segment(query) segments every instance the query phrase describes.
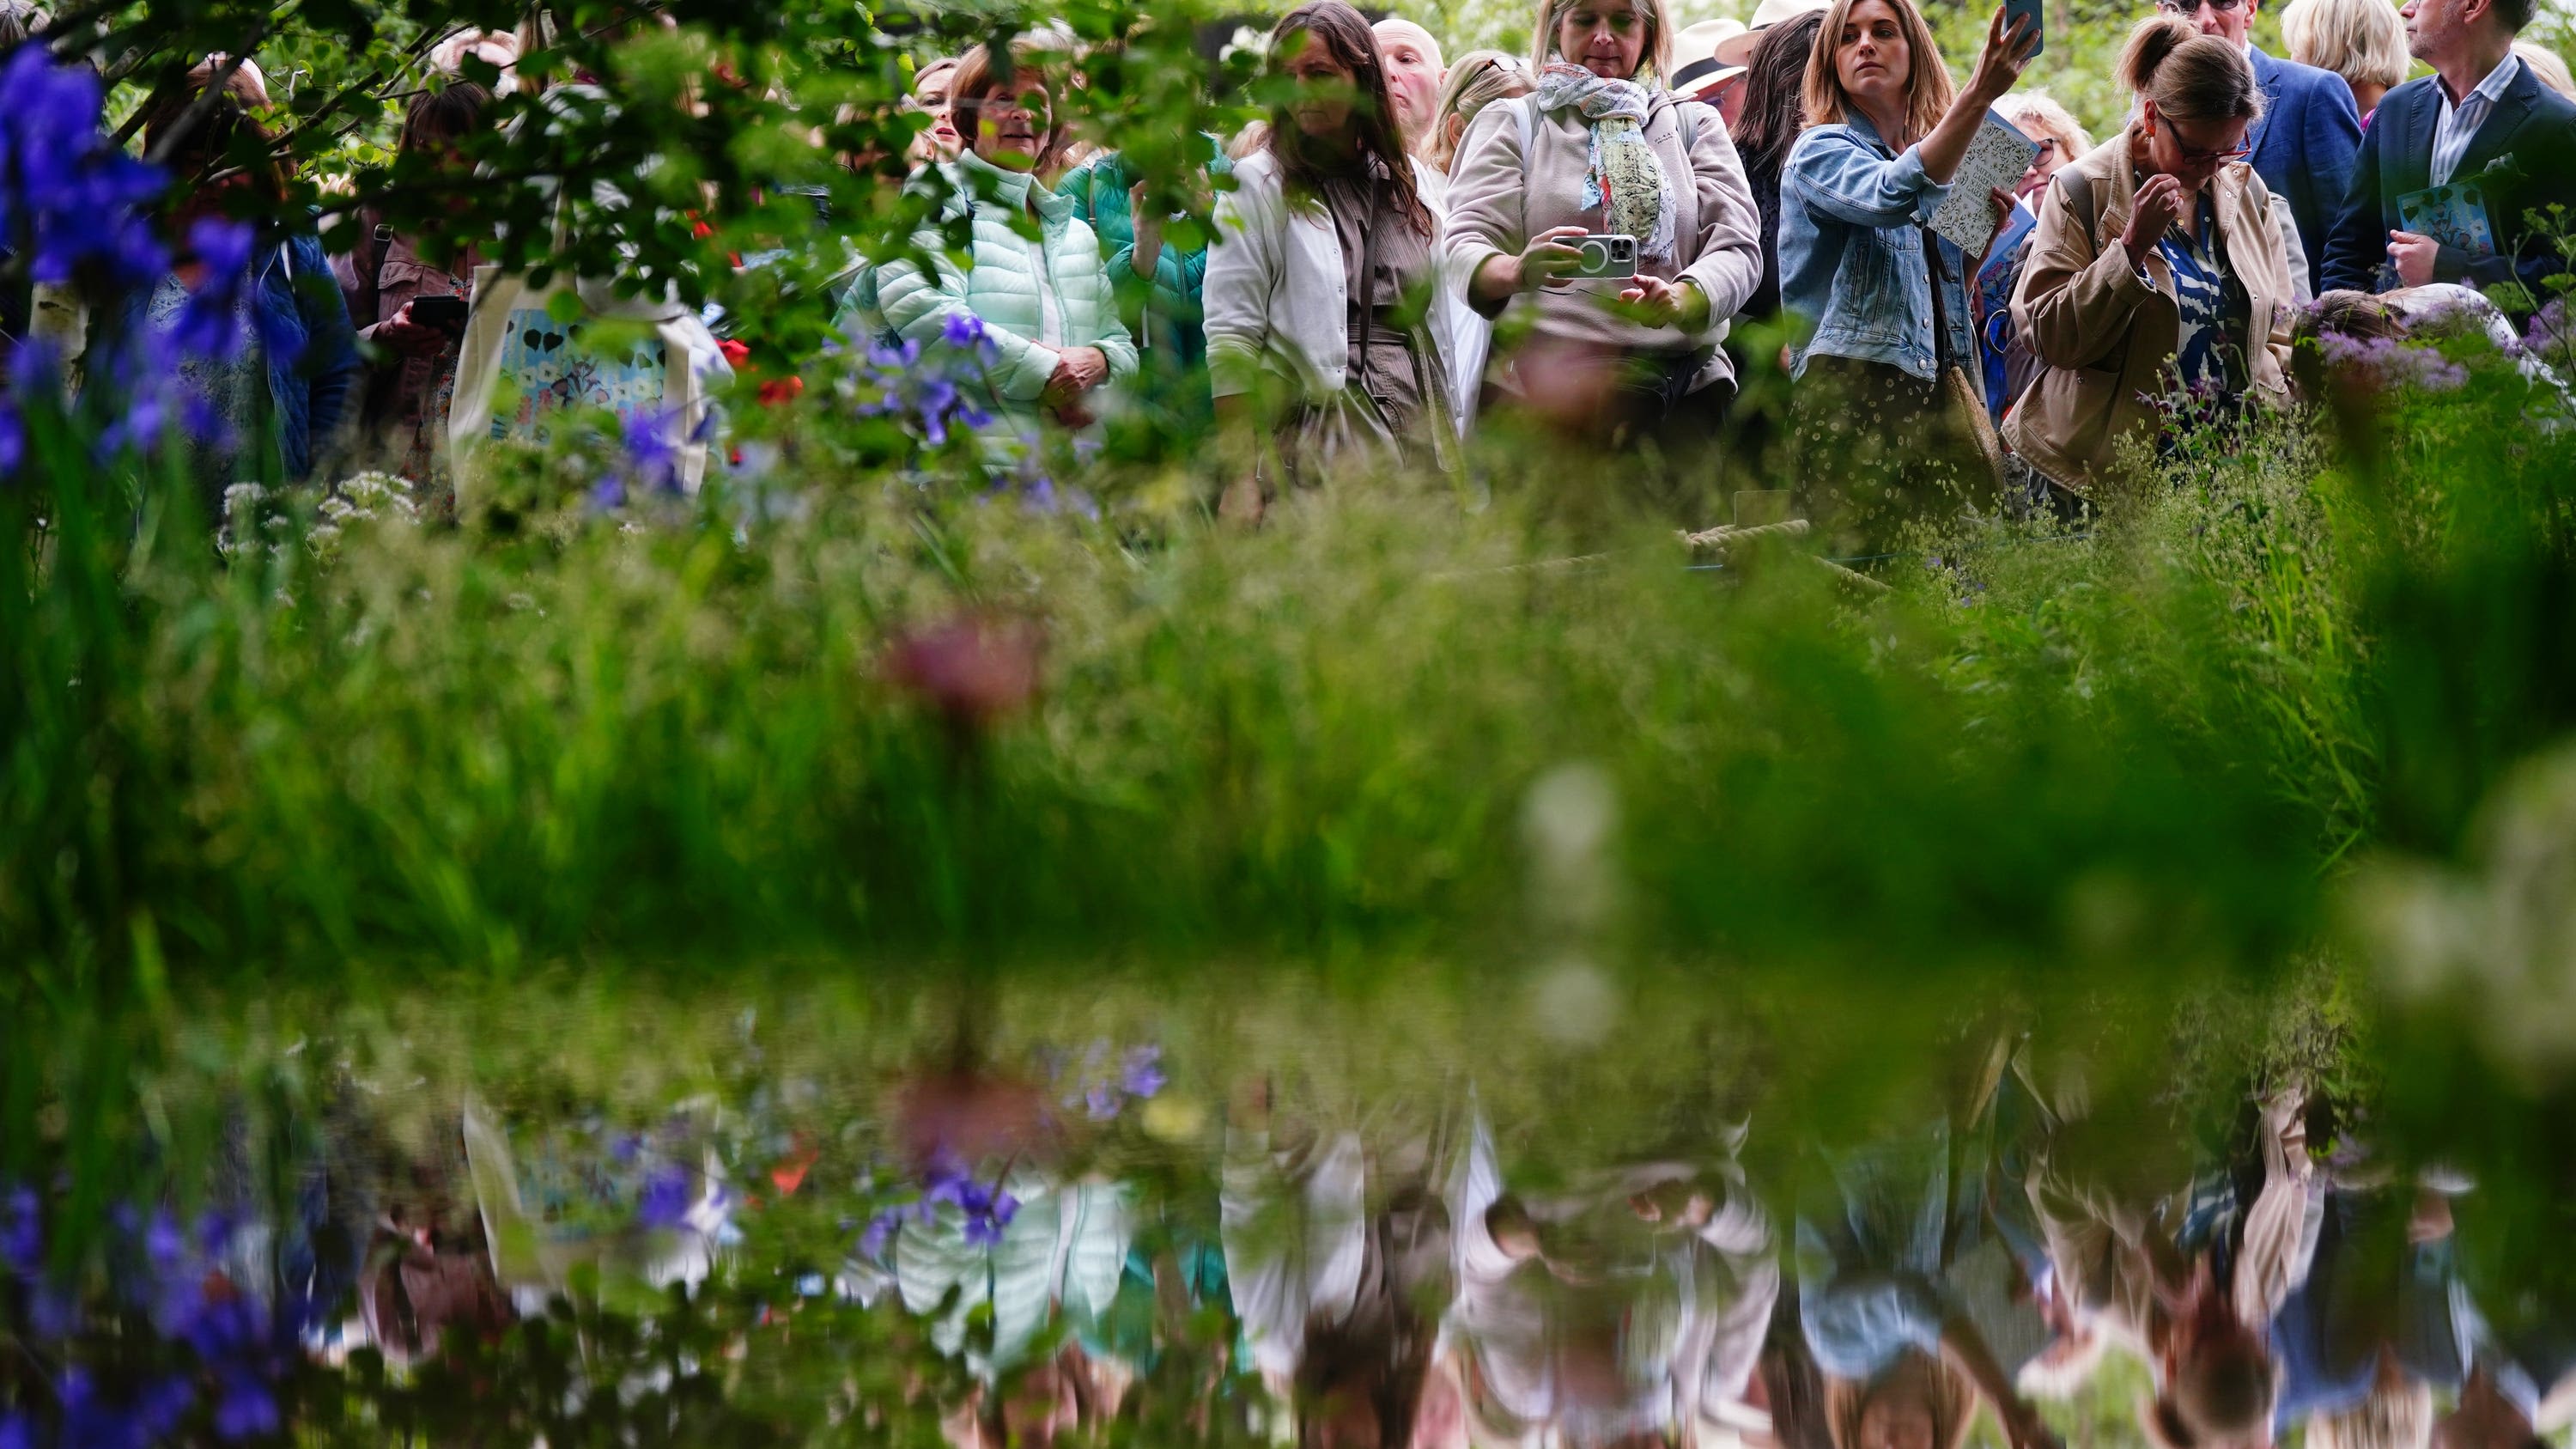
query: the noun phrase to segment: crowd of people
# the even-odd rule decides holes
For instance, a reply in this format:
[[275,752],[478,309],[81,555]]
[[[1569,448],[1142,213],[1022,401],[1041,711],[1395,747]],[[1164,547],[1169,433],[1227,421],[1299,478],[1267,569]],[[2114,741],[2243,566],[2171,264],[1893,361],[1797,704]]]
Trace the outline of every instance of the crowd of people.
[[[912,259],[847,265],[834,282],[838,326],[857,347],[979,338],[989,355],[970,385],[989,462],[1091,432],[1122,411],[1214,428],[1218,513],[1246,520],[1337,473],[1459,473],[1471,435],[1498,421],[1622,458],[1618,485],[1687,515],[1736,459],[1786,457],[1804,511],[1850,549],[1884,541],[1911,519],[1996,507],[2068,509],[2193,427],[2293,401],[2293,341],[2328,317],[2399,332],[2429,316],[2522,320],[2566,267],[2548,209],[2576,203],[2576,110],[2560,60],[2523,40],[2536,0],[2290,0],[2282,59],[2252,43],[2259,0],[2156,0],[2117,58],[2128,117],[2100,144],[2047,93],[2019,88],[2043,36],[2002,9],[1957,83],[1916,0],[1765,0],[1751,18],[1677,26],[1664,0],[1539,0],[1526,55],[1482,49],[1451,59],[1423,26],[1317,0],[1280,17],[1266,40],[1264,118],[1208,147],[1206,244],[1183,246],[1118,148],[1067,117],[1085,62],[1069,35],[1045,30],[917,65],[908,105],[923,115],[911,184],[943,201]],[[291,479],[353,435],[375,462],[445,492],[494,439],[543,437],[551,408],[594,404],[671,429],[682,487],[703,477],[712,409],[744,350],[676,301],[617,296],[610,279],[560,278],[540,292],[461,251],[430,252],[361,209],[348,247],[276,227],[261,235],[251,299],[262,347],[189,383],[239,429],[198,471],[216,495],[253,438]],[[270,108],[256,65],[208,60],[194,79],[224,92],[170,159],[210,173]],[[2038,148],[2020,178],[1970,200],[1992,235],[1976,252],[1934,226],[1980,136],[2001,123]],[[485,123],[491,93],[458,76],[412,100],[398,146],[437,158]],[[50,319],[67,354],[173,318],[191,270],[184,216],[173,282],[112,316]],[[554,292],[652,333],[628,358],[576,360]],[[469,53],[504,69],[539,36],[463,32],[434,56],[452,72]],[[1736,407],[1739,380],[1775,366],[1791,380],[1788,412]],[[282,177],[232,166],[188,208],[220,207],[224,188],[282,189]],[[191,104],[172,94],[143,134]]]
[[[2576,1415],[2576,1304],[2476,1243],[2480,1187],[2456,1171],[2391,1164],[2352,1123],[2349,1105],[2293,1081],[2248,1099],[2225,1122],[2177,1123],[2168,1104],[2099,1090],[2079,1057],[2004,1038],[1908,1119],[1844,1136],[1801,1137],[1763,1157],[1794,1182],[1764,1182],[1743,1121],[1675,1132],[1654,1156],[1576,1161],[1495,1126],[1471,1086],[1456,1101],[1382,1100],[1367,1108],[1248,1073],[1232,1087],[1215,1181],[1166,1172],[1138,1181],[1083,1163],[1082,1138],[1114,1113],[1051,1119],[1032,1083],[1003,1073],[913,1083],[893,1125],[926,1165],[922,1200],[881,1212],[836,1267],[797,1288],[917,1316],[934,1351],[961,1370],[941,1406],[946,1442],[968,1449],[1088,1442],[1156,1397],[1196,1402],[1196,1438],[1221,1414],[1308,1449],[1959,1449],[1988,1414],[2011,1449],[2058,1449],[2045,1405],[2104,1390],[2124,1421],[2109,1439],[2159,1449],[2265,1449],[2299,1431],[2319,1449],[2532,1449]],[[582,1147],[560,1132],[524,1162],[501,1123],[468,1099],[461,1162],[372,1187],[366,1172],[338,1171],[304,1209],[362,1220],[295,1224],[293,1271],[354,1291],[358,1315],[324,1336],[336,1352],[367,1344],[408,1366],[570,1291],[577,1267],[651,1285],[698,1284],[744,1244],[745,1199],[680,1113],[647,1140]],[[635,1175],[669,1183],[645,1232],[619,1234],[545,1221],[539,1196],[607,1194]]]

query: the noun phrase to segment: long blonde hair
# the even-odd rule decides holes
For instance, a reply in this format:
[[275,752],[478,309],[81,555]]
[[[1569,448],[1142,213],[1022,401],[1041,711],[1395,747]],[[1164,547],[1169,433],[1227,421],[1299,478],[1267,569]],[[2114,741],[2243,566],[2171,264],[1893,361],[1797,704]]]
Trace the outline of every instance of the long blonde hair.
[[[1951,106],[1955,92],[1933,33],[1912,0],[1881,0],[1895,12],[1909,50],[1908,103],[1906,110],[1906,136],[1881,138],[1893,148],[1902,149],[1929,133]],[[1802,95],[1808,125],[1847,123],[1853,108],[1840,80],[1837,63],[1842,31],[1857,0],[1830,0],[1808,65]]]
[[[1647,32],[1637,74],[1653,74],[1659,82],[1669,73],[1672,27],[1666,0],[1628,0],[1635,12],[1645,19]],[[1533,72],[1542,71],[1557,55],[1555,33],[1564,16],[1583,0],[1538,0],[1530,59]]]

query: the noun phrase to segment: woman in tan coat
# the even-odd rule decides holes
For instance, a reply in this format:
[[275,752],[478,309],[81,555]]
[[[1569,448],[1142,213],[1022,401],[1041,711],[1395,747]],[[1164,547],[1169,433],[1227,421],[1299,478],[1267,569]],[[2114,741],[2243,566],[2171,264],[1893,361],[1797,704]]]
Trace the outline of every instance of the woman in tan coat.
[[2109,477],[2124,439],[2159,440],[2172,422],[2240,411],[2248,399],[2282,403],[2295,305],[2284,241],[2270,219],[2268,192],[2245,160],[2247,130],[2262,108],[2263,94],[2241,50],[2161,14],[2137,25],[2120,59],[2120,78],[2139,98],[2138,115],[2120,135],[2058,172],[2041,204],[2032,252],[2013,302],[2013,317],[2045,369],[2005,420],[2004,439],[2046,477],[2083,493]]

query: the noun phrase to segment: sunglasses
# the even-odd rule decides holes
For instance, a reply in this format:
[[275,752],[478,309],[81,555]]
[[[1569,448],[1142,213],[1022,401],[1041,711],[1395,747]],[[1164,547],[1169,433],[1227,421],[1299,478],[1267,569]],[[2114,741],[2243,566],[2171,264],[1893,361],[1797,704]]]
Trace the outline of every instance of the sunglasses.
[[2157,8],[2160,12],[2170,15],[2189,17],[2205,6],[2221,13],[2234,13],[2244,0],[2158,0]]

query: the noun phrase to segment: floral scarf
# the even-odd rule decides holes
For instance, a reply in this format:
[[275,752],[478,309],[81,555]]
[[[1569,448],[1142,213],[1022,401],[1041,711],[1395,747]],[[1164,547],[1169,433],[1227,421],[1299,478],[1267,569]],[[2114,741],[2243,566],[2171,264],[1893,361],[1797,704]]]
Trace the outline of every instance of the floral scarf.
[[1541,70],[1534,101],[1546,113],[1573,108],[1589,125],[1589,163],[1578,200],[1583,210],[1602,209],[1614,231],[1638,237],[1640,257],[1670,263],[1675,250],[1676,206],[1671,183],[1655,151],[1642,134],[1652,94],[1635,82],[1600,77],[1582,66],[1556,60]]

